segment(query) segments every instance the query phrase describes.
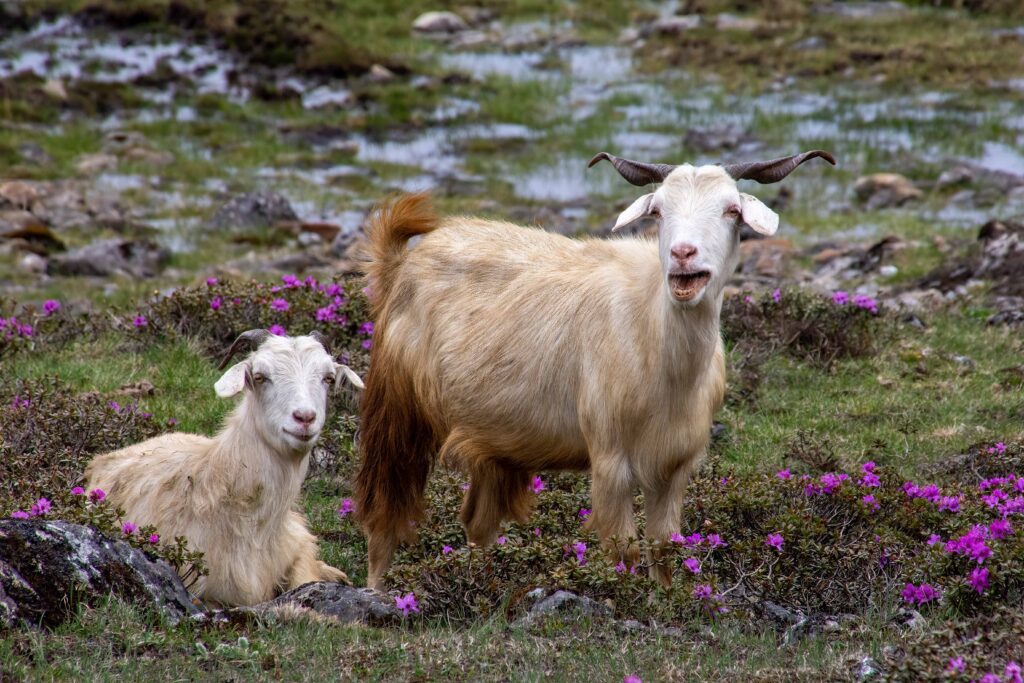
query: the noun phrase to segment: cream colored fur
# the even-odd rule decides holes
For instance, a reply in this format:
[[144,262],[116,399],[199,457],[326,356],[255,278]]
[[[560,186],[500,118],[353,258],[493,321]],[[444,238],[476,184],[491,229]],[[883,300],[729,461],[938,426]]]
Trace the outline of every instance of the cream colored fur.
[[[223,605],[250,605],[270,599],[278,593],[312,581],[349,581],[344,573],[319,561],[316,539],[308,530],[305,516],[295,509],[313,443],[288,449],[268,439],[266,419],[257,414],[250,388],[243,402],[229,415],[221,432],[214,438],[185,433],[172,433],[96,457],[85,471],[89,488],[103,488],[109,502],[125,511],[124,519],[139,525],[154,525],[164,540],[184,535],[192,549],[202,551],[210,575],[200,578],[193,589],[202,600]],[[327,353],[321,352],[328,369],[332,363]],[[271,338],[270,346],[284,344]]]

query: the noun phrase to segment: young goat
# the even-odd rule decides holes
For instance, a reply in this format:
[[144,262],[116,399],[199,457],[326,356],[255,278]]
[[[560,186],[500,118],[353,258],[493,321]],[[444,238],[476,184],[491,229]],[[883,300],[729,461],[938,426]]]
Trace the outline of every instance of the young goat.
[[187,433],[166,434],[95,458],[85,471],[89,487],[104,489],[110,502],[125,511],[126,519],[140,525],[154,525],[163,538],[186,537],[191,548],[202,551],[210,574],[199,579],[195,591],[203,600],[224,605],[249,605],[268,600],[280,591],[318,580],[349,582],[346,574],[319,561],[316,539],[308,530],[304,515],[293,509],[308,468],[309,455],[324,424],[329,389],[344,378],[360,389],[363,383],[349,367],[334,362],[317,335],[291,338],[270,336],[265,330],[252,330],[239,335],[221,365],[222,370],[239,348],[247,343],[256,349],[247,359],[232,366],[214,385],[219,397],[229,398],[245,390],[245,395],[214,439]]
[[[661,546],[678,529],[685,483],[707,446],[713,415],[724,399],[725,371],[719,324],[723,287],[738,263],[739,228],[743,222],[764,235],[776,232],[779,217],[754,197],[738,192],[736,179],[778,182],[806,159],[832,156],[818,150],[777,160],[729,166],[671,166],[630,161],[601,153],[590,164],[608,158],[623,177],[635,185],[664,182],[658,190],[639,198],[617,218],[615,230],[645,215],[660,218],[658,242],[640,238],[575,240],[511,224],[472,218],[437,219],[423,196],[407,196],[378,211],[369,228],[371,259],[366,269],[377,328],[362,410],[362,464],[356,480],[356,512],[369,535],[369,586],[379,589],[398,543],[414,535],[414,522],[421,517],[423,489],[435,457],[461,464],[471,476],[461,515],[470,543],[492,543],[504,519],[525,520],[531,507],[530,475],[544,469],[590,469],[592,474],[592,525],[607,549],[632,565],[638,558],[632,505],[635,486],[645,492],[646,536],[656,544],[650,573],[669,585],[672,570],[659,561]],[[411,250],[406,242],[415,235],[423,236]]]

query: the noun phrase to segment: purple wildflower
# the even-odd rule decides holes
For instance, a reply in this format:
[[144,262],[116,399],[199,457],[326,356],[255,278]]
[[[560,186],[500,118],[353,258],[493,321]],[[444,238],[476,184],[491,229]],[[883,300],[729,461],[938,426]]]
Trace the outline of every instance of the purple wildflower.
[[696,557],[692,557],[687,559],[683,562],[684,566],[692,573],[696,575],[701,573],[701,563]]
[[280,312],[284,312],[289,310],[290,305],[285,299],[279,298],[274,300],[270,303],[270,307],[274,310]]
[[45,301],[43,305],[43,310],[46,316],[51,315],[57,311],[61,308],[61,304],[59,301],[50,299]]
[[453,552],[453,548],[449,545],[444,545],[442,549],[442,555],[447,555],[452,553]]
[[777,288],[773,291],[772,296],[772,298],[775,303],[779,303],[781,300],[781,292],[779,288]]
[[268,328],[268,332],[273,335],[278,336],[286,336],[287,332],[285,328],[277,324],[275,324]]
[[503,535],[502,535],[497,538],[497,544],[502,546],[506,544],[507,542],[507,537]]
[[532,491],[536,494],[538,494],[546,488],[545,484],[542,478],[538,475],[533,477],[531,487]]
[[950,659],[948,664],[946,668],[947,671],[953,671],[963,673],[966,668],[966,664],[965,660],[961,657],[956,657]]
[[1013,533],[1013,529],[1008,519],[998,519],[989,524],[988,531],[990,537],[996,540],[1000,540],[1007,537]]
[[927,545],[932,546],[943,542],[940,535],[936,534],[931,534],[927,541]]
[[11,513],[10,517],[14,519],[29,519],[30,515],[28,513],[21,510],[18,510]]
[[904,588],[901,594],[904,600],[908,603],[922,605],[935,600],[940,596],[938,590],[929,584],[923,582],[919,587],[911,583],[907,583]]
[[354,504],[350,498],[343,499],[341,504],[337,511],[338,517],[343,518],[354,511]]
[[634,674],[629,674],[624,677],[623,683],[643,683],[642,679],[638,676]]
[[706,539],[708,543],[711,548],[716,548],[725,547],[729,545],[724,542],[719,534],[709,534]]
[[419,613],[420,609],[417,603],[414,593],[410,592],[403,596],[395,596],[395,602],[396,608],[400,609],[403,613],[404,616],[408,616],[410,612]]
[[369,350],[372,348],[372,340],[370,339],[366,339],[361,342],[362,349]]
[[75,496],[80,496],[85,494],[84,488],[80,486],[77,486],[71,489],[71,494]]
[[692,594],[694,598],[701,600],[709,600],[712,596],[712,587],[707,584],[699,584],[694,587]]
[[222,298],[218,296],[210,300],[210,308],[215,311],[219,310],[222,305]]
[[160,536],[158,534],[154,533],[153,533],[147,539],[150,544],[158,544],[160,540]]
[[218,284],[218,279],[214,277],[210,277],[206,279],[206,284],[210,287],[214,286]]
[[777,472],[776,475],[779,479],[784,480],[789,480],[792,476],[789,469],[784,469]]
[[846,291],[838,290],[840,291],[835,291],[832,295],[832,302],[837,305],[846,305],[849,301],[849,296]]
[[285,275],[281,278],[286,288],[290,288],[299,287],[302,285],[302,281],[294,275]]
[[972,589],[981,595],[989,586],[989,569],[982,567],[975,567],[970,573],[968,579],[968,583]]
[[580,508],[578,515],[581,520],[586,520],[592,513],[591,509],[584,508]]
[[123,523],[121,528],[124,535],[132,535],[138,531],[138,527],[133,523],[127,521]]
[[861,498],[861,502],[865,505],[869,507],[873,511],[877,511],[880,507],[880,505],[872,494],[867,494]]
[[625,562],[621,560],[615,565],[614,570],[615,572],[620,574],[626,571],[626,567]]
[[374,332],[374,323],[371,321],[367,321],[359,324],[359,333],[365,336],[372,336]]
[[775,549],[779,552],[783,552],[783,547],[784,539],[782,535],[778,533],[773,533],[768,536],[765,541],[766,545]]
[[96,488],[89,491],[89,498],[94,502],[100,502],[104,500],[106,496],[105,492],[101,488]]
[[41,496],[31,508],[31,516],[43,516],[52,510],[52,502]]
[[863,295],[857,295],[853,297],[853,304],[858,307],[869,311],[874,314],[878,313],[877,302],[869,296]]
[[576,556],[577,561],[581,567],[586,564],[585,556],[587,549],[587,545],[583,542],[577,542],[573,544],[572,549]]

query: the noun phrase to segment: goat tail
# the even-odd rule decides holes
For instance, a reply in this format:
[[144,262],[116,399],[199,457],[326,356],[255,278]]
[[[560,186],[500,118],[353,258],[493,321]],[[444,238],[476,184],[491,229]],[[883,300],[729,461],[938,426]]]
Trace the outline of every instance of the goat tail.
[[376,310],[380,310],[387,299],[400,265],[404,257],[408,240],[415,236],[429,233],[438,227],[439,221],[429,196],[425,193],[403,195],[378,207],[373,213],[366,230],[368,241],[368,262],[365,266],[369,287],[370,300]]
[[416,535],[415,526],[424,516],[423,505],[424,489],[438,452],[435,432],[417,400],[412,377],[395,356],[387,350],[386,325],[376,331],[370,366],[362,396],[359,448],[362,462],[354,480],[355,516],[367,533],[373,546],[375,538],[386,545],[396,544],[401,540],[413,540]]

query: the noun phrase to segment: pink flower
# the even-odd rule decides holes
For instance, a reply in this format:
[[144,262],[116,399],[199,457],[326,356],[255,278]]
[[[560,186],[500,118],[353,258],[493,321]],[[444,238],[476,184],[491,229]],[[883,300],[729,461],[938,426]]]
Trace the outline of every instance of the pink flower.
[[502,535],[497,538],[497,541],[496,541],[498,545],[505,545],[507,542],[507,537],[503,535]]
[[989,569],[982,567],[975,567],[970,573],[968,579],[968,583],[972,589],[981,595],[989,586]]
[[999,540],[1005,538],[1013,533],[1013,529],[1010,523],[1007,519],[998,519],[989,524],[988,531],[992,539]]
[[615,572],[620,574],[627,570],[624,561],[621,560],[615,565],[614,570]]
[[281,277],[286,288],[298,287],[302,285],[302,281],[294,275],[285,275]]
[[89,498],[94,502],[100,502],[104,500],[106,496],[105,492],[101,489],[97,488],[89,491]]
[[142,328],[147,326],[148,324],[146,317],[140,314],[133,319],[133,325],[137,328]]
[[729,545],[724,542],[719,534],[709,534],[706,539],[710,547],[713,548],[725,547]]
[[922,583],[919,587],[911,583],[907,583],[904,588],[901,594],[904,600],[908,603],[922,605],[935,600],[939,598],[939,592],[934,587],[926,583]]
[[775,549],[779,552],[782,552],[783,548],[784,539],[782,535],[778,533],[773,533],[768,536],[765,541],[766,545]]
[[940,511],[948,511],[954,513],[959,512],[960,506],[960,500],[959,496],[944,496],[939,501],[936,508]]
[[670,542],[678,544],[685,544],[685,538],[680,533],[676,532],[670,536]]
[[841,291],[835,291],[832,295],[832,300],[834,304],[839,305],[844,305],[848,303],[849,299],[847,292],[839,290]]
[[873,511],[879,510],[880,506],[873,495],[869,494],[862,497],[861,500],[862,503],[867,506]]
[[159,543],[160,537],[158,534],[154,533],[155,534],[151,534],[148,538],[148,542],[151,544],[155,544],[154,545]]
[[444,545],[442,549],[442,554],[445,555],[451,554],[453,552],[453,548],[449,545]]
[[772,298],[774,302],[779,303],[781,300],[781,292],[779,288],[777,288],[773,291],[772,296]]
[[274,310],[280,312],[284,312],[289,310],[290,306],[288,302],[282,298],[278,298],[273,300],[270,304],[270,307]]
[[692,557],[687,559],[683,562],[684,566],[692,573],[696,575],[701,573],[701,562],[696,558]]
[[573,544],[572,548],[576,556],[576,558],[580,566],[586,565],[585,554],[588,548],[584,542],[577,542]]
[[585,520],[591,515],[592,511],[586,508],[581,508],[578,513],[578,515],[581,520]]
[[222,298],[218,296],[210,300],[210,308],[215,311],[220,309],[222,305]]
[[343,518],[354,511],[354,506],[352,500],[348,498],[344,498],[341,505],[337,511],[338,517]]
[[372,336],[374,332],[374,323],[371,321],[367,321],[360,324],[359,329],[359,333],[365,336]]
[[699,584],[694,587],[692,594],[694,598],[701,600],[710,600],[712,596],[712,586],[705,584]]
[[61,305],[59,301],[50,299],[52,300],[46,300],[43,305],[43,310],[46,316],[51,315],[60,309]]
[[370,339],[366,339],[361,342],[361,347],[366,350],[370,350],[372,347],[372,340]]
[[946,668],[948,672],[949,671],[953,671],[961,673],[965,672],[966,666],[965,660],[961,657],[957,657],[955,658],[951,658]]
[[789,480],[792,476],[789,469],[784,469],[777,472],[776,475],[779,479],[784,480]]
[[533,531],[533,533],[536,537],[540,537],[541,535],[541,531],[539,528],[535,528]]
[[927,541],[927,545],[932,546],[937,544],[942,543],[941,535],[933,534],[929,536]]
[[122,525],[122,533],[125,535],[131,535],[137,532],[138,528],[134,523],[126,521]]
[[853,297],[853,304],[858,307],[869,311],[874,314],[878,313],[877,303],[874,299],[866,295],[857,295]]
[[206,284],[211,287],[217,285],[218,283],[218,279],[214,277],[210,277],[206,279]]
[[85,494],[85,492],[84,488],[80,486],[76,486],[71,490],[71,494],[75,496],[80,496]]
[[414,593],[410,592],[403,596],[395,596],[395,607],[402,611],[404,616],[408,616],[410,612],[419,613],[420,609],[417,603]]
[[1024,683],[1024,679],[1022,679],[1022,669],[1019,663],[1011,661],[1006,664],[1004,671],[1004,683]]
[[11,518],[20,520],[29,519],[30,515],[22,510],[17,510],[10,514]]
[[278,336],[286,336],[287,332],[285,328],[277,324],[275,324],[268,328],[268,332],[273,335]]
[[535,494],[538,494],[546,488],[545,484],[542,478],[538,475],[533,477],[531,486],[532,490]]
[[31,508],[31,516],[41,516],[46,514],[52,510],[52,502],[41,496]]
[[629,674],[624,677],[623,683],[643,683],[641,678],[634,674]]

